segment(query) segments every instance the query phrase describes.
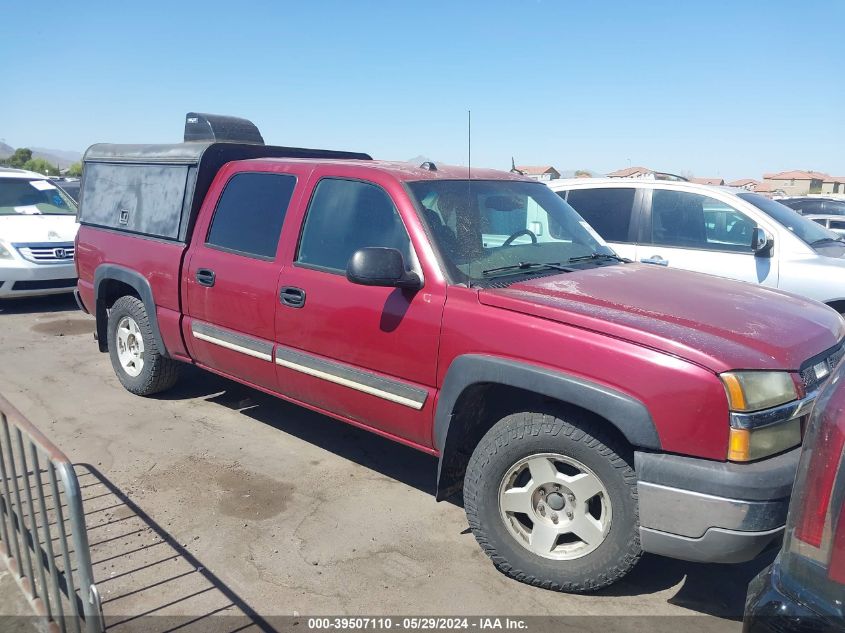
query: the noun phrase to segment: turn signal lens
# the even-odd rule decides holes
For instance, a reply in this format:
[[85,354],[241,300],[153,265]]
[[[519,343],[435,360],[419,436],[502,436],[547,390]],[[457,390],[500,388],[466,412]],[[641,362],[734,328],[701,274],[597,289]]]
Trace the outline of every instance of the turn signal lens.
[[740,429],[730,428],[728,460],[741,462],[749,460],[750,450],[750,439],[751,431],[746,429]]
[[744,393],[740,384],[739,380],[735,374],[727,373],[721,376],[723,382],[728,396],[729,406],[732,411],[745,411],[747,407]]
[[787,450],[801,444],[801,420],[797,418],[789,421],[755,429],[744,429],[730,428],[728,460],[740,462],[752,461]]

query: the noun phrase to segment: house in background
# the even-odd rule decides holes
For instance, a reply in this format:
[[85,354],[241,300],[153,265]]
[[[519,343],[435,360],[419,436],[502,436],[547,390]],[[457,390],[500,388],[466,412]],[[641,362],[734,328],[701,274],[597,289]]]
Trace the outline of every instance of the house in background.
[[828,176],[822,184],[822,194],[845,194],[845,176],[837,177]]
[[833,177],[825,173],[808,170],[792,170],[783,172],[764,174],[764,181],[768,183],[773,187],[784,191],[787,195],[794,196],[799,195],[833,193],[838,194],[845,193],[845,177]]
[[765,196],[771,198],[784,197],[788,195],[783,189],[765,181],[761,182],[758,182],[751,191]]
[[714,178],[697,177],[693,177],[688,180],[694,183],[707,185],[722,186],[725,184],[724,179],[718,177]]
[[615,178],[646,179],[650,179],[654,177],[655,171],[646,167],[637,166],[635,167],[630,167],[614,171],[607,174],[608,177]]
[[744,178],[728,182],[728,186],[740,188],[753,192],[760,183],[756,179]]
[[552,166],[514,166],[512,170],[539,181],[547,181],[560,178],[562,174]]

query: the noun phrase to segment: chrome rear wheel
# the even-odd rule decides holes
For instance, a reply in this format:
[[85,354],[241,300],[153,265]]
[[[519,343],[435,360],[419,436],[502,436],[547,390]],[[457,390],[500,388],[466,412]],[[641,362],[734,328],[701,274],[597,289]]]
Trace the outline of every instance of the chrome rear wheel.
[[116,326],[115,342],[118,356],[122,369],[130,376],[135,377],[141,374],[144,364],[144,344],[143,337],[136,321],[128,315],[122,317]]

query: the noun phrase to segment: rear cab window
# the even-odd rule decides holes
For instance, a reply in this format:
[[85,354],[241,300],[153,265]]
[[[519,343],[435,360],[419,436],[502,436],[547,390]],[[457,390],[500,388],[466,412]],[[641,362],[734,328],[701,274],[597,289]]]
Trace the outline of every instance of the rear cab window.
[[296,176],[271,173],[241,172],[231,177],[219,199],[207,236],[206,246],[251,257],[266,259],[274,259],[284,219],[296,184]]
[[636,188],[618,187],[613,188],[575,189],[565,192],[558,192],[587,222],[607,242],[631,243],[630,234]]

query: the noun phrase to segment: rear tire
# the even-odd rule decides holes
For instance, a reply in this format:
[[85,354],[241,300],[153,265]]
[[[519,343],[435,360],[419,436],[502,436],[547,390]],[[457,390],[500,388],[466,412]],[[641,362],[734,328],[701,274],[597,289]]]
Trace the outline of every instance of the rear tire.
[[170,388],[178,381],[179,363],[163,355],[157,346],[146,310],[142,301],[135,296],[123,296],[115,302],[109,312],[107,333],[109,353],[114,371],[123,386],[133,394],[145,396],[161,392]]
[[469,524],[478,542],[500,571],[521,582],[551,590],[577,593],[594,591],[618,581],[635,566],[642,554],[639,535],[636,475],[632,467],[633,454],[629,446],[604,430],[595,420],[575,410],[560,415],[535,412],[525,412],[508,415],[493,426],[477,445],[467,468],[464,485],[464,501]]

